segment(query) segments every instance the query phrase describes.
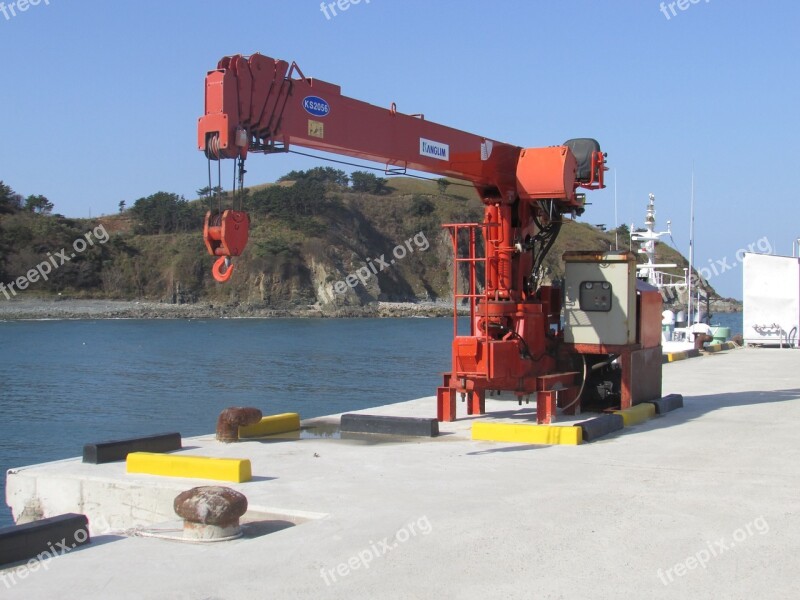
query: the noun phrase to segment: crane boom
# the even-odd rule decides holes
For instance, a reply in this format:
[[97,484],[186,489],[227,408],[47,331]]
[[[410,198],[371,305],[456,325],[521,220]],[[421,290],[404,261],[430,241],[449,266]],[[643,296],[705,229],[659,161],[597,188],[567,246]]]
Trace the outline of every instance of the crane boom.
[[[292,145],[354,157],[385,164],[387,173],[396,174],[414,170],[458,178],[474,183],[482,197],[492,197],[512,204],[521,190],[517,174],[522,148],[428,121],[423,116],[399,113],[394,105],[387,109],[342,95],[340,86],[317,79],[305,77],[297,65],[258,54],[247,57],[237,55],[223,58],[216,69],[207,74],[205,92],[205,115],[199,119],[198,146],[210,159],[245,158],[249,151],[269,153],[287,151]],[[589,179],[581,183],[591,187],[602,187],[602,156],[594,155]],[[578,208],[572,186],[562,185],[560,191],[568,208]],[[528,195],[552,195],[553,190],[535,188],[542,181],[526,179],[531,188]],[[570,173],[556,173],[556,188],[559,174],[569,180]]]
[[[233,158],[245,156],[247,151],[273,152],[285,151],[294,146],[340,154],[385,164],[387,172],[403,172],[408,169],[464,179],[484,188],[494,187],[504,191],[514,190],[516,166],[521,148],[489,139],[425,120],[424,116],[403,114],[393,107],[386,109],[342,95],[340,86],[317,79],[304,77],[297,65],[255,54],[247,58],[239,55],[225,58],[206,76],[206,115],[200,119],[198,140],[199,148],[212,158]],[[247,144],[242,146],[243,135],[247,135]]]

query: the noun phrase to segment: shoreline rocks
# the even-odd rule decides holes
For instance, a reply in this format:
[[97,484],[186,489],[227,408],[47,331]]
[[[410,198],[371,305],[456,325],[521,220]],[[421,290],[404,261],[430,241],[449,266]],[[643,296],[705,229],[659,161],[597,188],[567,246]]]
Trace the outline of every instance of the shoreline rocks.
[[454,313],[450,302],[402,303],[379,302],[362,306],[351,306],[336,308],[313,305],[277,309],[247,304],[227,305],[216,305],[208,303],[186,304],[173,304],[145,301],[78,299],[61,300],[24,298],[26,299],[0,300],[0,321],[35,320],[149,319],[214,319],[237,318],[371,318],[424,317],[449,317]]

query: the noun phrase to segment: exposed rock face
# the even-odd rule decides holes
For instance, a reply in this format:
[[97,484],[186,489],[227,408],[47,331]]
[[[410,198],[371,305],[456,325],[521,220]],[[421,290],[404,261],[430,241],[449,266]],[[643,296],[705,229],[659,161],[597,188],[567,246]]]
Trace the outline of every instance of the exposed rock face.
[[743,306],[742,302],[731,298],[725,299],[716,299],[711,301],[710,308],[712,314],[721,313],[727,313],[740,312],[743,310]]

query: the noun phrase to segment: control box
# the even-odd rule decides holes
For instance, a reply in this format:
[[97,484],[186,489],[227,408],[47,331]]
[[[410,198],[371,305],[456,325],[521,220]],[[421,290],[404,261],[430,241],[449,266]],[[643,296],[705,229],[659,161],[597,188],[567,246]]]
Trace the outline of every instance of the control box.
[[636,343],[637,333],[636,258],[632,252],[567,252],[562,256],[565,263],[565,313],[564,342],[578,344],[626,345]]

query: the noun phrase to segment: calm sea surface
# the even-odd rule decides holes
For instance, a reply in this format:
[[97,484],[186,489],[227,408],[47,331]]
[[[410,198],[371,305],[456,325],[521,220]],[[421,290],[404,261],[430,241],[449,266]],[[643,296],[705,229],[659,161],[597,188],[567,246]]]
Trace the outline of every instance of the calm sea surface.
[[743,323],[742,312],[737,313],[722,313],[714,314],[711,319],[711,325],[714,326],[718,325],[728,327],[731,329],[731,335],[742,334],[743,332]]
[[[84,443],[171,431],[187,436],[213,433],[219,412],[227,406],[258,406],[264,414],[298,411],[303,419],[434,395],[442,373],[450,368],[451,319],[409,319],[187,320],[128,320],[0,322],[0,499],[5,499],[5,471],[10,468],[81,455]],[[741,314],[715,316],[713,323],[732,327],[732,333],[741,332]],[[0,526],[13,524],[4,502],[0,502]]]

